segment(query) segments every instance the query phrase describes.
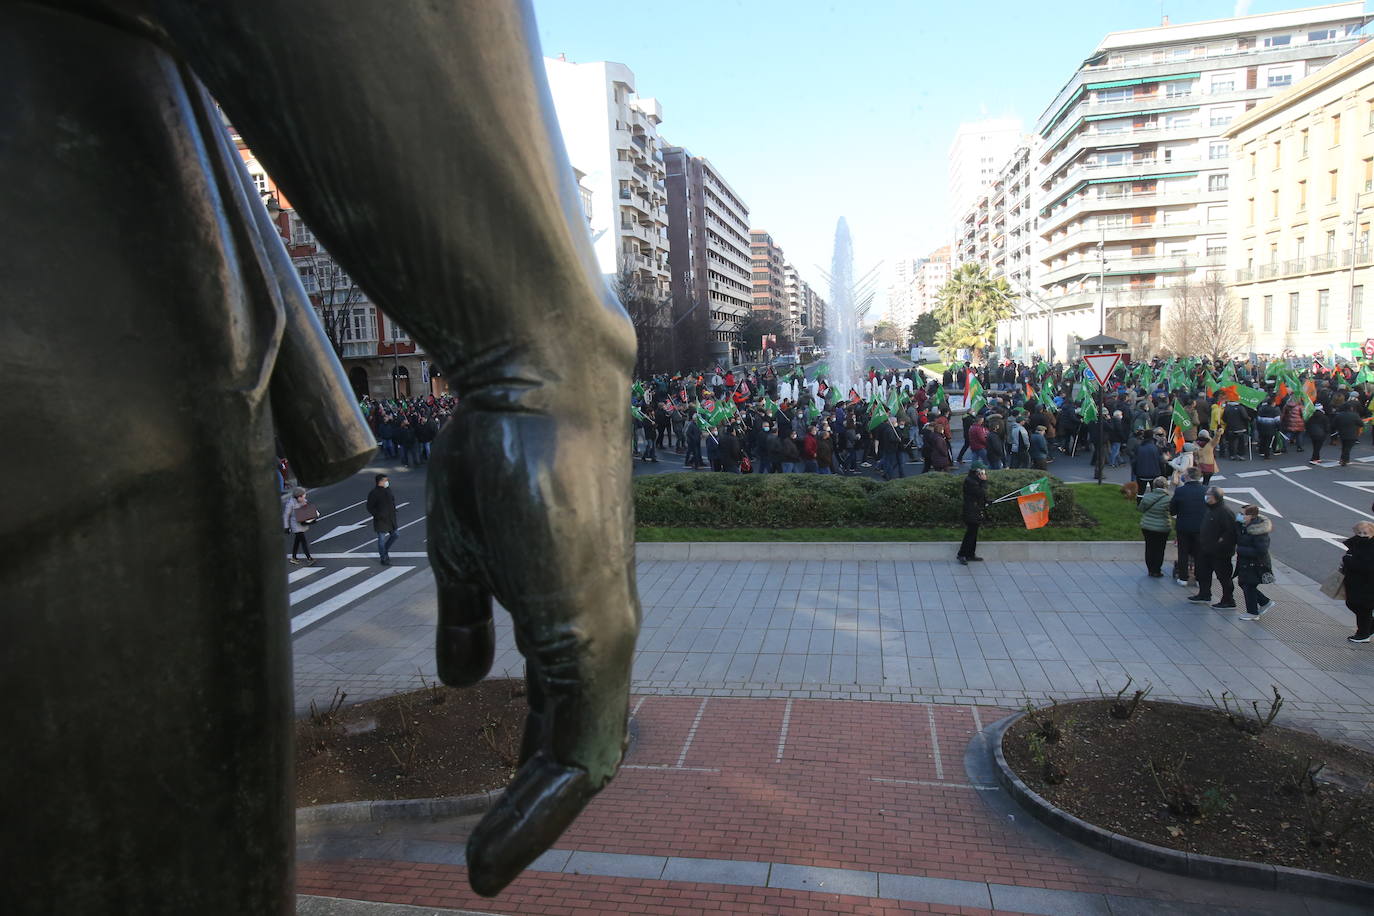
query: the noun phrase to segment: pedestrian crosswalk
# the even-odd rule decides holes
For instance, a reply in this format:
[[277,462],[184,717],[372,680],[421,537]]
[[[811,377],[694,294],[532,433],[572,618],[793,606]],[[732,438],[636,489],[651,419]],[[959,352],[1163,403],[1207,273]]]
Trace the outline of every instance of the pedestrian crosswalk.
[[[374,563],[366,565],[357,564],[334,567],[312,566],[295,569],[288,573],[289,603],[292,610],[291,633],[295,634],[349,607],[416,569],[417,565],[392,565],[385,568]],[[347,555],[348,560],[361,560],[355,555]],[[317,554],[317,561],[324,558]]]

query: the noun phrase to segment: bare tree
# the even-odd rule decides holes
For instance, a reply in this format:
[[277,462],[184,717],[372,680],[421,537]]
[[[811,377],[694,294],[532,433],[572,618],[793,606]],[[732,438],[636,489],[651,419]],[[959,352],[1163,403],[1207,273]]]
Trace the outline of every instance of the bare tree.
[[1245,335],[1242,329],[1239,309],[1218,274],[1212,273],[1199,281],[1184,279],[1174,289],[1170,315],[1164,323],[1162,339],[1163,350],[1175,356],[1205,356],[1215,361],[1238,352],[1245,346]]
[[343,357],[343,345],[351,340],[350,328],[355,308],[366,303],[366,296],[349,275],[338,266],[327,253],[318,248],[314,253],[298,257],[295,261],[325,332],[337,356]]
[[617,276],[615,286],[617,295],[630,317],[635,331],[638,348],[635,370],[636,378],[646,378],[656,372],[668,370],[665,363],[671,356],[672,342],[671,299],[662,295],[653,284],[644,282],[633,269],[627,266]]

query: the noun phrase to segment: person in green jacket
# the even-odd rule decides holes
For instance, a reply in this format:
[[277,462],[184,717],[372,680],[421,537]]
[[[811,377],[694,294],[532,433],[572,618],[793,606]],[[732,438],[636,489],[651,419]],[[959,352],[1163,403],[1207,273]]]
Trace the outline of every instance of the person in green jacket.
[[1140,524],[1145,543],[1145,560],[1149,576],[1159,578],[1163,576],[1162,567],[1165,551],[1169,538],[1171,524],[1169,511],[1170,495],[1167,489],[1167,478],[1158,477],[1153,480],[1153,488],[1143,495],[1138,505],[1141,515]]

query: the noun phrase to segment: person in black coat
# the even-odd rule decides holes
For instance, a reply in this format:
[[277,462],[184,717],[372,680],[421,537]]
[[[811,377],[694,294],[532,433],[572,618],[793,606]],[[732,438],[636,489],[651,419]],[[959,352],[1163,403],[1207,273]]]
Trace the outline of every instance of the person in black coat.
[[1357,632],[1347,638],[1350,643],[1368,643],[1374,635],[1374,523],[1363,521],[1354,525],[1354,536],[1344,542],[1347,552],[1342,559],[1341,570],[1344,575],[1347,607],[1356,615]]
[[1356,404],[1352,401],[1347,401],[1340,410],[1336,412],[1333,418],[1334,431],[1339,435],[1341,446],[1340,466],[1347,466],[1350,462],[1351,452],[1363,429],[1363,422],[1356,410]]
[[963,500],[962,515],[966,528],[957,556],[958,561],[965,566],[970,561],[981,561],[976,552],[978,531],[987,502],[987,467],[982,461],[974,461],[963,485]]
[[1174,577],[1179,585],[1188,586],[1190,565],[1197,559],[1199,536],[1207,507],[1206,490],[1201,482],[1201,471],[1195,467],[1189,467],[1184,484],[1175,491],[1170,501],[1170,513],[1176,517],[1177,555]]
[[1272,607],[1273,602],[1261,593],[1258,587],[1272,570],[1269,551],[1272,522],[1260,515],[1257,506],[1247,504],[1237,516],[1236,551],[1237,555],[1236,578],[1245,597],[1246,611],[1242,616],[1247,619],[1256,619]]
[[1142,431],[1141,441],[1132,460],[1133,470],[1137,485],[1136,501],[1138,506],[1140,500],[1152,485],[1156,477],[1165,476],[1163,457],[1158,447],[1145,431]]
[[1312,413],[1305,420],[1306,431],[1311,442],[1312,456],[1308,461],[1312,464],[1320,464],[1322,447],[1326,442],[1331,433],[1330,421],[1323,404],[1316,402]]
[[394,496],[389,491],[389,477],[385,474],[375,474],[374,487],[367,497],[366,508],[372,518],[374,532],[377,536],[377,542],[380,565],[389,566],[389,551],[397,536],[397,511]]
[[1198,536],[1196,560],[1196,577],[1198,585],[1198,594],[1188,597],[1190,601],[1206,603],[1211,600],[1211,580],[1214,573],[1221,586],[1221,599],[1211,607],[1218,609],[1234,608],[1232,557],[1235,553],[1237,537],[1237,519],[1224,505],[1223,490],[1211,486],[1205,493],[1205,510]]

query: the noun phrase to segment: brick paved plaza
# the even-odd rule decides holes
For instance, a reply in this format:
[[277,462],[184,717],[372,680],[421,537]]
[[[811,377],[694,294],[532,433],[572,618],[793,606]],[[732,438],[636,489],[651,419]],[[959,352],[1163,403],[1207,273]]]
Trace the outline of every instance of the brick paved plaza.
[[[1154,685],[1154,695],[1206,703],[1207,690],[1260,699],[1275,682],[1288,698],[1285,721],[1365,744],[1371,742],[1372,655],[1340,644],[1334,653],[1314,641],[1345,630],[1344,610],[1321,596],[1306,578],[1285,568],[1272,592],[1280,606],[1256,623],[1187,603],[1184,589],[1144,577],[1138,561],[1007,561],[962,568],[947,560],[827,560],[811,557],[741,561],[644,559],[638,573],[645,614],[635,669],[634,743],[621,775],[533,868],[493,901],[468,891],[461,844],[476,818],[301,826],[299,881],[303,912],[332,912],[328,898],[472,909],[484,913],[1354,913],[1340,905],[1163,875],[1088,851],[1033,823],[992,783],[979,732],[1028,700],[1096,695],[1096,680],[1119,686],[1128,674]],[[432,678],[433,600],[418,577],[412,594],[362,606],[297,638],[298,708],[345,688],[353,700],[418,686],[417,669]],[[496,673],[523,673],[504,621]]]

